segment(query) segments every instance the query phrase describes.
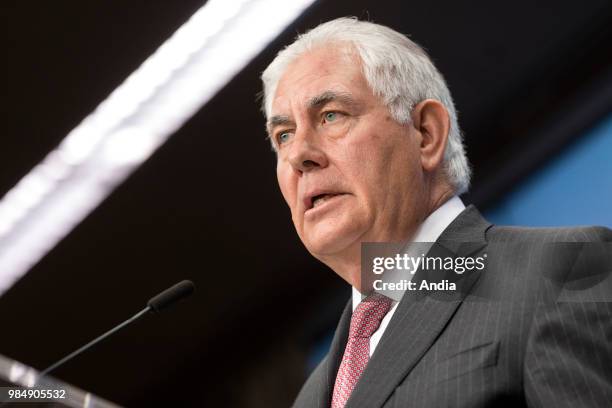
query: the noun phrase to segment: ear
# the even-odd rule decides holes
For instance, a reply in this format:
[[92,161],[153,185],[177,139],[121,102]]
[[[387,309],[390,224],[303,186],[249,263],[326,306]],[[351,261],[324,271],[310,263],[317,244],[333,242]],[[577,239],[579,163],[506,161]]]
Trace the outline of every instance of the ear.
[[412,111],[413,126],[420,135],[420,152],[421,164],[424,170],[428,172],[432,172],[440,167],[443,161],[444,154],[450,128],[450,118],[447,110],[441,102],[431,99],[427,99],[417,104]]

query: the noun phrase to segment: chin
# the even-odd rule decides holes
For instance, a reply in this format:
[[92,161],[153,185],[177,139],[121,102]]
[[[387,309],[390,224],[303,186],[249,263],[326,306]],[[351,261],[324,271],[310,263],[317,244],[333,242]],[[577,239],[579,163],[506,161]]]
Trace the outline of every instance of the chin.
[[325,228],[323,231],[310,231],[306,233],[302,240],[310,253],[318,259],[325,258],[329,258],[335,256],[341,256],[346,252],[352,249],[356,243],[359,247],[359,243],[357,239],[360,235],[356,230],[345,230],[336,228],[332,229]]

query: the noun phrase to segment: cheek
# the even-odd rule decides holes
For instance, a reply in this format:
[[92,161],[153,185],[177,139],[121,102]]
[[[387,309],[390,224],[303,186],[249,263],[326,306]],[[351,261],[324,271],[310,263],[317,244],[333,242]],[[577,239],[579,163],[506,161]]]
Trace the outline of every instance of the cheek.
[[282,194],[286,202],[293,212],[295,205],[297,197],[297,184],[292,180],[291,171],[285,166],[279,163],[277,166],[277,180]]
[[385,191],[388,186],[389,178],[391,172],[395,161],[395,153],[394,148],[390,148],[379,139],[384,136],[373,136],[367,143],[356,143],[345,150],[344,163],[347,170],[347,177],[351,178],[354,185],[363,192],[367,192],[377,195]]
[[407,139],[408,135],[392,132],[385,134],[373,131],[369,134],[369,138],[361,143],[355,143],[346,149],[343,158],[345,169],[350,169],[346,174],[360,196],[362,205],[368,208],[370,212],[377,213],[381,211],[391,211],[400,203],[397,196],[404,194],[410,180],[414,174],[414,154],[410,154],[412,147]]

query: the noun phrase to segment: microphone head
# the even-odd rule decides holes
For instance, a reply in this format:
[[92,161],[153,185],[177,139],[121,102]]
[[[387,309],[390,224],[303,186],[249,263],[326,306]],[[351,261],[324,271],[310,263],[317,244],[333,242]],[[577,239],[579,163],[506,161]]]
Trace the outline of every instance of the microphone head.
[[184,280],[180,282],[162,292],[150,299],[147,303],[148,307],[150,307],[153,312],[160,313],[164,309],[179,301],[180,300],[189,296],[195,291],[195,286],[193,282],[189,280]]

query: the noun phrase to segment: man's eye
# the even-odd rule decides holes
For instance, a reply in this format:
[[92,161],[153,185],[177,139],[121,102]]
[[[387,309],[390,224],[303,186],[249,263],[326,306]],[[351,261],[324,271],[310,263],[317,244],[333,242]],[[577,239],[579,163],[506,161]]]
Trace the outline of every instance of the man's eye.
[[326,112],[324,115],[324,117],[325,121],[330,122],[331,122],[335,121],[338,117],[338,113],[336,112],[330,111],[332,112]]
[[278,134],[277,139],[278,143],[281,144],[282,144],[288,141],[291,135],[291,133],[286,131]]

